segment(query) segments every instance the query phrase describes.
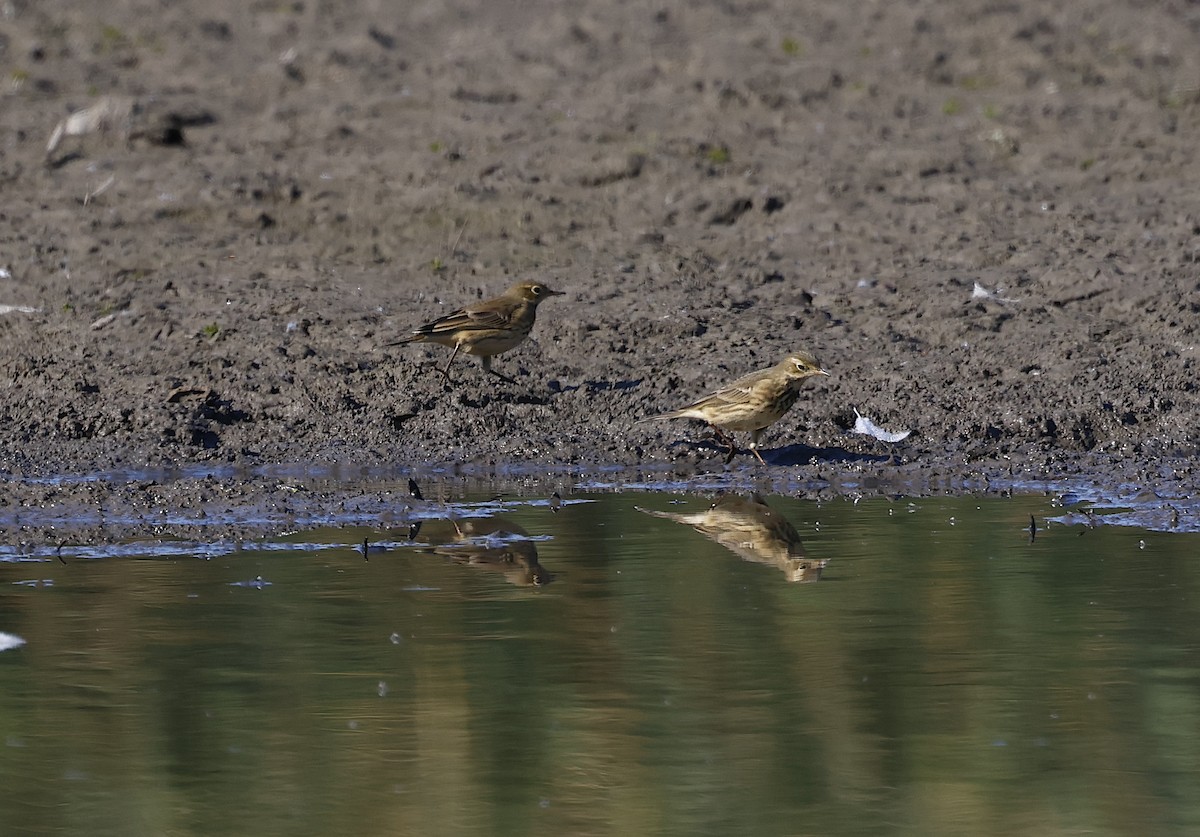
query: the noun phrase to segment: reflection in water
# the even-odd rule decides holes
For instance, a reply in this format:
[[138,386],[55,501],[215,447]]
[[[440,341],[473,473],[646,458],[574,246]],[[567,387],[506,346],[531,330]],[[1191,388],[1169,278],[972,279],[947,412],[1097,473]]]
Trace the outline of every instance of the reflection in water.
[[[405,539],[407,518],[385,518],[375,527],[302,529],[240,542],[144,540],[82,550],[0,553],[0,631],[25,643],[0,652],[0,834],[75,837],[98,834],[419,835],[426,837],[842,835],[849,837],[1200,834],[1200,737],[1188,734],[1200,717],[1200,540],[1196,535],[1095,524],[1051,522],[1064,509],[1046,496],[809,502],[786,497],[701,499],[627,493],[564,498],[557,515],[544,499],[427,504],[420,544]],[[754,565],[730,558],[694,530],[755,561],[806,560],[790,525],[819,515],[820,526],[803,532],[813,555],[837,555],[836,578],[799,588]],[[518,572],[520,547],[533,546],[557,576],[546,591],[510,588],[499,572]],[[689,526],[670,526],[634,508],[701,511],[671,516]],[[484,550],[508,547],[510,556],[470,568]],[[687,551],[713,560],[678,560]],[[371,541],[370,561],[356,548]]]
[[814,582],[819,580],[827,560],[808,558],[799,534],[789,521],[767,503],[757,491],[744,496],[729,494],[721,495],[705,512],[682,514],[639,509],[648,514],[690,525],[702,534],[733,552],[744,560],[779,567],[790,582]]
[[526,530],[510,520],[500,517],[452,521],[455,533],[455,542],[427,549],[421,551],[446,557],[459,564],[481,567],[502,572],[507,581],[517,586],[542,586],[553,581],[553,575],[540,565],[537,550]]

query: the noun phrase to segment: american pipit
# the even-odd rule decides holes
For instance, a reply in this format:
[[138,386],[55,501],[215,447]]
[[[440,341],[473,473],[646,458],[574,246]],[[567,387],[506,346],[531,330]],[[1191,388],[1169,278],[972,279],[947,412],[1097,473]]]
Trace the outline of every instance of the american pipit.
[[414,342],[434,342],[454,349],[442,373],[449,380],[449,367],[459,352],[481,357],[483,370],[510,382],[514,380],[491,368],[492,357],[514,348],[528,337],[534,324],[538,305],[549,297],[563,294],[537,282],[520,282],[512,286],[501,296],[470,305],[429,322],[414,330],[411,335],[388,345],[396,345]]
[[719,497],[707,510],[697,513],[683,514],[650,510],[635,506],[638,510],[654,516],[690,525],[705,536],[733,552],[744,560],[779,567],[790,582],[811,582],[819,579],[827,560],[808,558],[799,534],[788,520],[766,502],[757,491],[745,496],[726,494]]
[[800,385],[809,377],[830,374],[822,369],[811,354],[799,350],[775,366],[749,374],[679,410],[648,417],[639,421],[691,418],[705,421],[712,427],[718,440],[730,447],[726,462],[731,461],[736,449],[733,439],[725,431],[751,431],[750,450],[762,464],[766,464],[758,450],[758,440],[761,432],[784,416],[798,399]]
[[457,522],[451,520],[455,530],[455,542],[421,550],[448,558],[458,564],[501,571],[509,582],[517,586],[542,586],[553,581],[554,576],[541,565],[536,547],[523,528],[505,519],[498,517]]

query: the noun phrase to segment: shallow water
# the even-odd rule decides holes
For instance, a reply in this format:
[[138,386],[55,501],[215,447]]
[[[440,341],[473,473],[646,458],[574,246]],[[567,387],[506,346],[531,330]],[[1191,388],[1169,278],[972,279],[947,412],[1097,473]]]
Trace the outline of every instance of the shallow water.
[[343,525],[240,540],[132,540],[99,546],[10,546],[0,553],[0,628],[15,645],[0,654],[0,812],[5,834],[191,833],[320,834],[1067,834],[1194,833],[1200,826],[1200,534],[1132,527],[1116,510],[1084,514],[1048,497],[809,501],[742,495],[711,510],[713,494],[627,493],[570,496],[556,513],[546,500],[431,505],[390,529]]

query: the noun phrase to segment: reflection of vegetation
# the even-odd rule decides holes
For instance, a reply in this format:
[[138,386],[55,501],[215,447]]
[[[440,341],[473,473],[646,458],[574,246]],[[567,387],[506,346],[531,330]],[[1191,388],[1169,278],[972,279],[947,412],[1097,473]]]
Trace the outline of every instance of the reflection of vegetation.
[[[1200,818],[1200,742],[1184,734],[1200,715],[1192,650],[1200,646],[1200,573],[1194,536],[1050,526],[1029,544],[1028,517],[1050,513],[1045,499],[824,502],[769,498],[818,555],[836,554],[820,584],[800,590],[688,529],[651,520],[633,508],[703,512],[700,498],[610,495],[591,505],[506,510],[512,525],[527,530],[558,580],[543,591],[523,591],[413,550],[394,548],[365,560],[352,548],[280,556],[254,551],[208,560],[117,560],[0,564],[0,629],[21,635],[29,645],[0,655],[0,723],[9,746],[0,749],[6,833],[279,833],[301,820],[306,833],[421,834],[792,834],[874,833],[999,835],[1047,828],[1064,833],[1158,833]],[[430,520],[428,544],[453,541],[452,525]],[[260,590],[228,586],[260,574],[273,585]],[[53,580],[51,588],[13,584],[31,578]]]

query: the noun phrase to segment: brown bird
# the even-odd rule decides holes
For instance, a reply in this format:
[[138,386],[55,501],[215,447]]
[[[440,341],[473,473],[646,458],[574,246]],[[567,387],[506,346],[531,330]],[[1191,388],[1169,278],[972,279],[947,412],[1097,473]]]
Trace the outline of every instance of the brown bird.
[[452,520],[455,533],[455,542],[419,551],[444,557],[458,564],[500,571],[509,582],[517,586],[543,586],[552,582],[555,576],[541,565],[535,544],[523,528],[501,517],[463,521],[462,525]]
[[750,451],[765,465],[765,461],[758,450],[758,440],[761,432],[784,416],[797,400],[801,384],[810,377],[829,375],[808,352],[798,351],[771,368],[749,374],[681,409],[638,420],[643,421],[689,418],[705,421],[713,430],[718,440],[730,448],[725,462],[731,461],[736,451],[733,439],[726,431],[747,431],[751,433]]
[[481,357],[483,369],[509,382],[514,380],[491,368],[492,357],[514,348],[527,338],[534,325],[538,305],[549,297],[564,294],[538,282],[520,282],[512,286],[501,296],[469,305],[425,324],[414,330],[411,335],[388,345],[397,345],[415,342],[431,342],[453,347],[453,351],[442,373],[449,381],[448,371],[459,351]]
[[813,582],[819,580],[828,560],[809,558],[798,533],[787,519],[768,504],[757,491],[747,495],[727,494],[721,496],[704,512],[685,514],[656,511],[635,506],[638,511],[686,524],[745,560],[778,567],[790,582]]

